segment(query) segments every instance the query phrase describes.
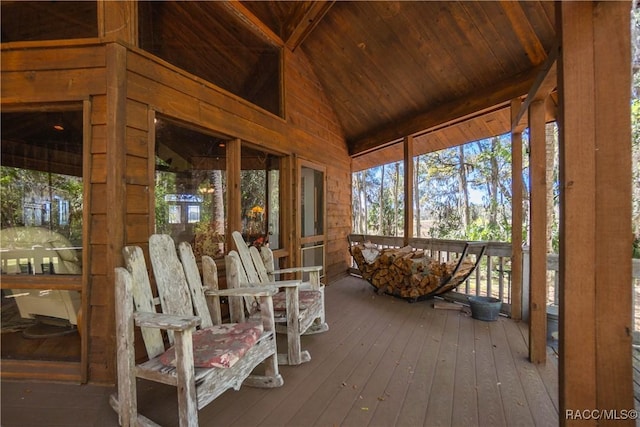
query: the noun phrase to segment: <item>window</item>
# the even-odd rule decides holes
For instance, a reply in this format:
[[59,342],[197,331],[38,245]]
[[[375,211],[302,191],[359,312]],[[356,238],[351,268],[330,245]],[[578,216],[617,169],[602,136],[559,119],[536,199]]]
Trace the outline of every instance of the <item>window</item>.
[[[81,109],[55,111],[57,106],[47,106],[46,111],[2,112],[0,116],[2,138],[0,170],[0,267],[3,281],[9,285],[2,289],[0,301],[2,318],[1,350],[3,359],[79,362],[81,355],[81,338],[77,328],[81,306],[83,230],[83,114]],[[62,276],[62,280],[51,281],[51,275]],[[34,343],[38,343],[38,351],[34,351]]]
[[242,148],[241,197],[242,217],[242,235],[248,243],[260,245],[268,243],[271,249],[277,249],[281,247],[280,240],[280,161],[279,157],[243,143]]
[[40,264],[46,263],[51,265],[46,274],[81,274],[83,191],[82,166],[82,111],[64,111],[55,112],[2,113],[2,159],[0,169],[1,186],[0,190],[1,224],[2,274],[44,274]]
[[142,1],[138,3],[139,29],[139,43],[140,47],[166,61],[214,84],[272,113],[282,116],[281,105],[281,50],[271,45],[244,27],[236,15],[230,12],[223,2],[213,1]]
[[156,159],[155,194],[155,232],[171,235],[175,242],[187,241],[191,244],[198,259],[205,254],[214,258],[223,256],[226,224],[225,214],[226,180],[226,138],[197,130],[167,118],[159,117],[156,121],[156,141],[155,145]]
[[20,1],[10,2],[6,1],[1,3],[0,9],[2,33],[1,42],[52,40],[90,38],[98,36],[97,12],[97,1]]

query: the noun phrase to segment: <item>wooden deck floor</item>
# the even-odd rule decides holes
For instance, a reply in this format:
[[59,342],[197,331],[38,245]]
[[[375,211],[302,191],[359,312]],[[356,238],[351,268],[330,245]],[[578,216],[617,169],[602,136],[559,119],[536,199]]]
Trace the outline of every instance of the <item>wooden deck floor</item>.
[[[527,361],[526,326],[502,317],[496,322],[480,322],[462,312],[434,309],[431,300],[413,304],[388,296],[377,296],[365,281],[350,276],[331,284],[326,292],[329,333],[303,337],[303,347],[311,351],[312,362],[296,367],[280,367],[286,385],[274,391],[244,387],[239,392],[229,391],[199,412],[200,426],[251,426],[424,426],[446,425],[457,426],[558,425],[557,363],[552,360],[538,367]],[[114,387],[15,382],[2,381],[1,425],[5,427],[46,425],[51,426],[116,426],[117,417],[106,401]],[[175,394],[172,388],[141,381],[139,385],[139,408],[143,414],[165,426],[177,425]]]

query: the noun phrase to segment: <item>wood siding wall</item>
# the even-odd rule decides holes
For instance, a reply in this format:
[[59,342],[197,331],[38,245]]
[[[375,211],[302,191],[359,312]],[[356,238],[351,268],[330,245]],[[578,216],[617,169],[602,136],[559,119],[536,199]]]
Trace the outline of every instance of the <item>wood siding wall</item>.
[[2,105],[18,106],[26,104],[89,100],[91,121],[88,168],[84,176],[90,182],[87,222],[85,226],[89,268],[85,285],[89,303],[88,381],[101,383],[115,382],[115,339],[113,269],[122,264],[121,249],[124,245],[136,244],[146,248],[147,240],[153,229],[153,200],[150,194],[154,180],[153,119],[155,112],[285,154],[298,156],[327,166],[326,271],[329,280],[345,274],[348,266],[347,235],[351,231],[350,160],[338,121],[330,107],[319,83],[302,52],[286,54],[286,120],[260,109],[241,99],[151,56],[145,52],[116,43],[78,43],[43,48],[32,44],[2,46]]
[[327,198],[326,203],[326,275],[329,281],[345,274],[350,265],[347,238],[352,229],[351,212],[351,162],[339,122],[324,93],[321,85],[303,52],[298,50],[294,53],[287,52],[285,59],[285,89],[286,115],[288,126],[288,144],[294,152],[303,158],[326,165]]

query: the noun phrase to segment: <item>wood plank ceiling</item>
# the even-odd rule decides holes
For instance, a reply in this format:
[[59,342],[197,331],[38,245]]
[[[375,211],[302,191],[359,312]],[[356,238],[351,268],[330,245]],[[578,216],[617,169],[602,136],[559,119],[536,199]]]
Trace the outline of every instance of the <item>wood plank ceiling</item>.
[[[277,90],[278,49],[300,50],[308,57],[341,123],[355,170],[403,158],[397,143],[408,134],[415,137],[415,155],[510,131],[509,101],[527,94],[556,40],[554,25],[554,3],[550,1],[294,1],[181,2],[140,2],[140,43],[143,48],[277,114],[281,114]],[[66,2],[39,2],[26,9],[20,3],[7,1],[2,4],[2,42],[40,38],[34,32],[61,31],[87,19],[87,7],[67,8],[73,12],[55,15],[60,19],[44,21],[46,3],[57,8]],[[14,20],[12,9],[38,14],[40,26],[29,25],[34,19]],[[73,3],[82,6],[92,2]]]
[[[299,46],[309,58],[341,122],[354,163],[354,170],[402,158],[402,148],[396,143],[409,134],[415,137],[415,149],[418,154],[504,133],[510,130],[509,100],[527,94],[555,42],[554,3],[546,1],[513,2],[509,1],[336,1],[326,10]],[[316,2],[248,2],[241,2],[265,24],[286,41],[288,36],[285,29],[295,27],[295,19],[304,19],[298,8],[309,10]]]

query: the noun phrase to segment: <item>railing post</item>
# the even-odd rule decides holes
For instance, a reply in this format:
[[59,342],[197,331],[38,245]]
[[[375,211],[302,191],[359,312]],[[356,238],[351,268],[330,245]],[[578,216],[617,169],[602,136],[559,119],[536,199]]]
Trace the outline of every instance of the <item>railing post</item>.
[[528,246],[523,246],[522,253],[522,287],[521,298],[522,316],[522,320],[529,321],[529,295],[530,283],[529,279],[530,263],[530,251]]

